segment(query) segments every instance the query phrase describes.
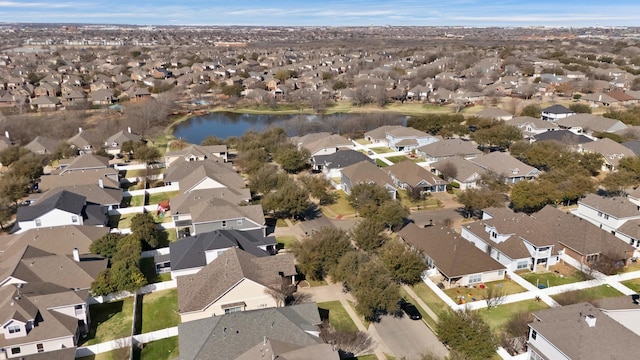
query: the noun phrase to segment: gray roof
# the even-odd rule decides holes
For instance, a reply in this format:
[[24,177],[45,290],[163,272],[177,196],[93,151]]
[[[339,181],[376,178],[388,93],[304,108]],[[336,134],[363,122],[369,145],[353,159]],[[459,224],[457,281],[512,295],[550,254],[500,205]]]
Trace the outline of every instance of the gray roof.
[[374,164],[368,161],[361,161],[361,162],[351,165],[343,169],[342,173],[345,177],[349,178],[353,186],[354,186],[360,183],[374,183],[380,186],[388,185],[392,187],[395,187],[392,179],[386,172],[379,168]]
[[460,156],[479,155],[483,153],[478,149],[477,144],[471,141],[467,141],[460,139],[445,139],[418,148],[418,151],[422,152],[426,155],[435,158],[443,157]]
[[386,171],[393,177],[399,181],[407,184],[412,187],[418,186],[421,182],[425,182],[426,187],[440,184],[444,184],[447,182],[410,160],[408,159],[392,165],[383,169]]
[[97,184],[71,185],[52,189],[42,194],[38,201],[42,201],[56,194],[60,191],[66,191],[86,197],[86,202],[96,204],[107,205],[120,204],[122,200],[122,189],[118,188],[109,188],[101,187]]
[[[535,321],[528,325],[561,352],[571,359],[576,360],[599,359],[634,359],[640,351],[640,343],[636,334],[608,316],[595,306],[587,303],[578,303],[534,312]],[[595,326],[590,327],[584,318],[592,315],[595,319]]]
[[205,252],[218,249],[238,248],[258,257],[270,256],[267,252],[259,248],[259,246],[277,245],[274,237],[264,237],[261,229],[257,230],[244,231],[232,230],[217,230],[212,232],[202,233],[181,239],[170,244],[170,261],[172,270],[177,270],[201,267],[206,265],[206,259]]
[[506,177],[534,176],[539,174],[539,170],[524,163],[511,156],[510,154],[497,151],[482,155],[475,158],[467,160],[487,170]]
[[244,181],[240,175],[232,168],[230,164],[222,163],[209,159],[201,161],[189,161],[179,160],[173,163],[164,173],[164,182],[174,182],[176,181],[180,183],[181,191],[187,191],[206,178],[212,179],[227,187],[240,188],[244,188]]
[[[92,169],[107,168],[109,165],[109,159],[110,158],[93,154],[85,154],[69,160],[68,165],[64,167],[63,171],[83,170]],[[60,162],[63,163],[63,161]]]
[[358,151],[348,149],[344,150],[341,150],[329,155],[318,155],[313,157],[314,163],[322,165],[329,169],[337,169],[344,168],[362,161],[368,161],[373,163],[374,161],[364,154]]
[[440,171],[440,170],[444,165],[449,163],[456,167],[457,172],[456,179],[462,182],[466,182],[470,181],[475,180],[474,175],[475,177],[476,173],[478,178],[486,172],[486,170],[478,165],[469,161],[468,161],[461,157],[456,156],[447,159],[438,161],[434,163],[430,164],[431,167]]
[[557,124],[561,127],[569,128],[580,127],[583,129],[598,132],[615,132],[628,128],[625,124],[618,120],[595,115],[579,113],[562,118],[557,121]]
[[29,143],[24,147],[34,153],[39,154],[46,153],[51,154],[56,152],[61,142],[60,141],[41,136],[38,136]]
[[240,206],[240,205],[231,203],[223,199],[213,199],[206,201],[201,201],[190,208],[192,223],[199,223],[247,218],[259,225],[263,225],[266,223],[262,206],[260,204]]
[[232,248],[225,251],[194,275],[178,276],[177,281],[179,313],[200,311],[206,308],[238,282],[245,278],[267,287],[273,287],[280,289],[282,282],[282,276],[296,275],[293,254],[284,254],[276,256],[258,257],[237,248]]
[[638,206],[630,201],[625,197],[605,197],[594,194],[589,194],[578,201],[578,203],[596,209],[601,212],[612,216],[619,219],[634,217],[640,217],[640,211]]
[[285,307],[232,313],[179,324],[178,330],[179,336],[180,357],[184,360],[194,360],[198,359],[207,360],[211,359],[213,354],[220,359],[235,359],[251,349],[256,345],[267,340],[283,342],[301,347],[308,347],[323,343],[320,339],[305,331],[317,331],[316,326],[321,323],[316,302]]
[[589,138],[583,135],[578,135],[568,130],[557,130],[555,131],[548,131],[535,135],[534,138],[537,141],[556,141],[561,142],[564,144],[583,144],[588,143],[594,141]]
[[55,209],[62,210],[71,213],[80,215],[81,214],[86,201],[86,197],[64,190],[62,190],[54,195],[32,205],[19,207],[17,213],[17,221],[31,221]]
[[385,125],[364,133],[365,138],[369,137],[370,138],[379,140],[386,139],[386,135],[388,131],[398,128],[403,127],[400,125]]
[[541,112],[545,113],[558,114],[574,114],[576,113],[572,110],[567,108],[559,104],[555,104],[553,105],[548,107],[541,110]]
[[633,140],[631,141],[623,142],[622,145],[628,148],[633,151],[636,155],[639,155],[640,153],[640,140]]

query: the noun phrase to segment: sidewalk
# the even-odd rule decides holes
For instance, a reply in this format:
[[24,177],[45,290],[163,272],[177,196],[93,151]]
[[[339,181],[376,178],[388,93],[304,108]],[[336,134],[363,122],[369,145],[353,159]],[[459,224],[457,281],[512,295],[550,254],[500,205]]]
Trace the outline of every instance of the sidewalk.
[[429,316],[437,322],[439,321],[439,318],[437,314],[415,293],[411,287],[405,284],[401,285],[405,291],[416,301],[418,305],[422,307]]

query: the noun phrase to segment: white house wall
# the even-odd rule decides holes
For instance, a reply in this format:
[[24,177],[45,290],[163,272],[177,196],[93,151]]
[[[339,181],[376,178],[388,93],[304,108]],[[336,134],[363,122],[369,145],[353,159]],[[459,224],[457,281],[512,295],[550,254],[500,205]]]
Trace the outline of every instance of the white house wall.
[[189,192],[197,190],[209,189],[222,188],[226,188],[226,186],[210,178],[206,178],[191,188],[185,191],[185,192]]
[[[536,339],[532,339],[530,329],[528,342],[532,345],[537,349],[536,353],[543,356],[548,359],[559,360],[570,360],[570,358],[565,355],[561,352],[552,344],[539,333],[537,333]],[[528,349],[530,353],[533,349]]]
[[[30,229],[41,227],[54,227],[68,225],[83,225],[83,220],[81,215],[75,214],[58,209],[54,209],[38,218],[40,221],[40,226],[36,226],[36,221],[25,221],[19,222],[20,232]],[[76,222],[73,221],[73,216],[77,217],[76,218]]]
[[[66,337],[55,339],[51,339],[34,342],[24,343],[26,344],[13,345],[5,347],[5,351],[0,351],[0,360],[4,354],[5,358],[20,358],[29,355],[38,353],[37,344],[43,344],[44,352],[48,352],[62,349],[63,348],[70,348],[75,346],[73,336]],[[21,350],[19,354],[11,354],[11,349],[19,346]]]
[[172,280],[174,280],[178,277],[180,276],[191,275],[198,273],[202,268],[203,267],[195,267],[193,268],[177,270],[172,270],[171,272],[171,276]]

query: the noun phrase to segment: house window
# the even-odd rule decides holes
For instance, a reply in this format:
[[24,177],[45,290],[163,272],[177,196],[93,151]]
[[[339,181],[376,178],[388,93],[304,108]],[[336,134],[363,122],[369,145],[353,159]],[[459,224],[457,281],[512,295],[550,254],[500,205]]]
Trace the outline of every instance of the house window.
[[603,213],[602,212],[598,212],[598,216],[601,217],[603,216]]
[[498,274],[499,276],[503,276],[505,271],[503,270],[499,270]]
[[497,238],[497,233],[496,232],[492,232],[491,236],[493,237],[491,238]]
[[236,223],[238,226],[241,226],[243,222],[243,221],[242,219],[238,219]]
[[470,275],[469,278],[469,283],[471,284],[481,282],[482,278],[482,274],[477,274],[473,275]]
[[42,343],[39,343],[35,346],[37,346],[37,351],[38,353],[43,352],[44,352],[44,347]]
[[226,227],[227,226],[227,222],[223,220],[222,223],[222,227]]
[[36,227],[40,227],[41,225],[41,221],[40,219],[36,219],[35,222]]
[[238,306],[236,307],[226,308],[225,310],[225,314],[237,312],[239,312],[243,311],[243,307],[242,306]]
[[517,263],[517,267],[518,271],[520,269],[526,269],[528,266],[528,261],[524,260],[526,261],[520,261]]
[[498,252],[496,252],[496,260],[500,260],[500,253]]
[[537,336],[537,332],[536,331],[532,329],[531,332],[531,339],[536,340]]
[[10,334],[18,333],[21,332],[21,327],[19,325],[15,325],[13,326],[9,326],[8,329]]
[[16,348],[11,348],[11,354],[20,354],[21,352],[21,348],[19,347],[14,347]]
[[74,309],[79,310],[83,309],[83,305],[79,304],[81,305],[76,305],[75,304]]
[[604,214],[604,218],[607,219],[609,219],[609,215],[608,214]]
[[544,360],[544,358],[536,353],[535,351],[531,350],[531,354],[529,359],[532,360]]
[[72,215],[72,221],[73,223],[77,223],[78,221],[78,217],[74,215],[73,217]]
[[589,255],[586,257],[586,261],[589,263],[595,263],[593,262],[597,261],[598,255],[596,254],[592,254],[594,255]]

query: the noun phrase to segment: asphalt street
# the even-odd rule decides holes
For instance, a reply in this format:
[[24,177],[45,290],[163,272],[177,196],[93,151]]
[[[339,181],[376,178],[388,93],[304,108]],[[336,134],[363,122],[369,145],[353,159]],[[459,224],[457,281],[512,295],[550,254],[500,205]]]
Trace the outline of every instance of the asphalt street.
[[444,359],[448,352],[442,343],[438,340],[436,336],[426,325],[422,320],[412,320],[405,316],[401,318],[390,316],[384,316],[379,323],[372,323],[379,334],[384,340],[386,344],[397,358],[406,358],[406,360],[420,360],[422,355],[426,353],[431,353],[439,358]]

